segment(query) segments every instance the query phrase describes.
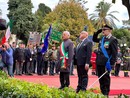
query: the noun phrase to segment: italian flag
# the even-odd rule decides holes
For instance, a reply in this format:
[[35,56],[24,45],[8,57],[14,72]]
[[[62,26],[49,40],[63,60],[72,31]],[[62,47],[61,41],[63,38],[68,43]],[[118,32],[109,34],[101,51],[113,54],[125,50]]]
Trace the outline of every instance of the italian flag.
[[8,42],[9,37],[10,38],[13,25],[11,19],[9,23],[8,22],[8,27],[6,31],[5,35],[2,39],[2,44],[5,44],[3,43]]

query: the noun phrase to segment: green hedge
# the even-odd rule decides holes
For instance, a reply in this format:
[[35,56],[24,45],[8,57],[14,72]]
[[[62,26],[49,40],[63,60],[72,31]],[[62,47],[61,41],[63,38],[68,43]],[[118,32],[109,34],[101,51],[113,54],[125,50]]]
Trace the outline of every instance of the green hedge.
[[46,85],[31,83],[15,79],[16,78],[8,78],[6,74],[4,72],[0,72],[0,98],[107,98],[101,94],[96,94],[90,91],[82,92],[78,92],[80,93],[76,94],[74,89],[70,88],[65,88],[64,90],[60,90],[56,88],[50,88]]

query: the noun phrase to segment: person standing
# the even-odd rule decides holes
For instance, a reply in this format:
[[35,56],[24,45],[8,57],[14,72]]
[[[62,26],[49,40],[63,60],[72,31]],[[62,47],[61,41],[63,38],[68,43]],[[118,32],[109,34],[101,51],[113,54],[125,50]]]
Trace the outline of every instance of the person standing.
[[50,66],[49,69],[49,75],[54,75],[54,70],[56,66],[54,65],[56,65],[57,57],[57,53],[56,46],[54,45],[52,45],[52,49],[49,50],[49,55],[48,53],[49,57]]
[[88,83],[88,73],[91,56],[92,50],[92,43],[88,38],[88,32],[84,31],[83,30],[80,34],[80,37],[78,37],[82,40],[81,41],[77,46],[76,49],[75,58],[76,56],[77,66],[78,80],[78,85],[76,91],[77,94],[80,90],[85,91],[86,91],[86,90]]
[[123,56],[124,60],[124,65],[125,63],[124,68],[124,77],[129,77],[128,73],[130,70],[130,49],[129,47]]
[[70,83],[69,75],[70,71],[70,66],[72,62],[74,52],[73,47],[73,42],[69,39],[70,37],[70,33],[68,31],[64,31],[62,35],[63,42],[61,43],[60,48],[60,52],[59,56],[60,62],[60,73],[59,77],[60,79],[60,83],[61,85],[59,89],[63,89],[65,87],[69,87]]
[[14,77],[13,70],[13,51],[9,44],[7,42],[3,44],[1,48],[0,46],[0,52],[2,56],[2,62],[4,63],[4,67],[7,67],[8,74],[10,77]]
[[16,71],[16,75],[22,75],[23,64],[25,61],[25,52],[23,47],[23,43],[20,43],[18,48],[16,48],[14,53],[16,62],[16,67],[15,65]]
[[91,58],[92,70],[92,75],[96,75],[97,74],[96,71],[96,48],[92,53]]
[[32,72],[33,72],[32,69],[32,59],[33,49],[33,45],[31,44],[29,44],[27,49],[25,51],[25,55],[26,69],[27,72],[25,73],[28,75],[33,75]]
[[11,47],[13,51],[13,59],[14,57],[13,66],[13,74],[15,72],[16,68],[15,67],[16,65],[15,54],[14,55],[16,47],[16,42],[13,42],[11,46]]
[[[97,54],[96,62],[98,74],[98,78],[99,77],[106,72],[106,74],[102,77],[99,79],[100,87],[101,91],[103,95],[107,96],[109,95],[110,87],[111,80],[110,79],[110,72],[112,68],[113,67],[114,67],[116,60],[117,55],[118,43],[117,39],[113,36],[112,37],[112,32],[113,28],[107,25],[104,25],[102,29],[100,29],[96,32],[94,33],[93,37],[93,41],[99,43]],[[101,33],[101,31],[103,35],[102,39],[98,38],[99,33]],[[108,54],[109,58],[106,58],[106,57],[103,52],[104,52],[105,49],[107,54]]]
[[43,55],[41,51],[42,49],[43,46],[44,48],[44,43],[40,43],[40,46],[37,47],[37,73],[38,75],[42,75],[43,73],[42,74],[43,66]]
[[119,74],[121,65],[122,59],[122,54],[120,50],[120,48],[118,48],[117,58],[115,68],[115,76],[117,76],[118,78]]

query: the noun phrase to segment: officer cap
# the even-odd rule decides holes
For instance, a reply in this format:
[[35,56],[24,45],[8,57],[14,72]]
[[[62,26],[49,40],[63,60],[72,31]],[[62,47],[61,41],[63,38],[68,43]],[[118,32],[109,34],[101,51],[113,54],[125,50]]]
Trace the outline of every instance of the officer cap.
[[104,25],[102,29],[108,29],[112,30],[114,29],[110,26],[106,24],[107,25]]

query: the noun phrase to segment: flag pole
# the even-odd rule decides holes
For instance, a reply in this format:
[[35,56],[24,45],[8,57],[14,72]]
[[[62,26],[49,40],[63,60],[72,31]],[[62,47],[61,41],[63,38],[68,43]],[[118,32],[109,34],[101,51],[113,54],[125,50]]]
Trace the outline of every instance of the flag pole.
[[106,74],[108,71],[105,72],[95,81],[88,87],[89,89],[92,88],[93,85]]

